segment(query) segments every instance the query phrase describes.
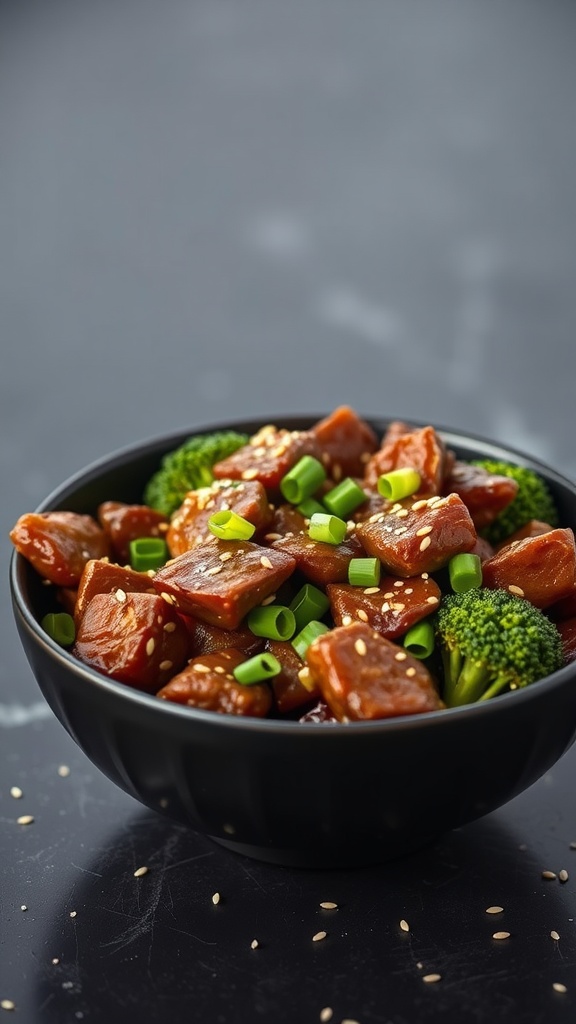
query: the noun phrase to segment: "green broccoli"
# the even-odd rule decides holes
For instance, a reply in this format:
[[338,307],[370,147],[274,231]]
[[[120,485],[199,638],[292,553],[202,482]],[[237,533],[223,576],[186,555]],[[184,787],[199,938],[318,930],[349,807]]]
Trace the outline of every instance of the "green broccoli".
[[227,430],[191,436],[176,449],[166,454],[161,462],[160,467],[147,483],[144,490],[144,503],[168,517],[181,505],[186,493],[190,490],[210,485],[214,479],[212,467],[249,442],[249,435],[232,430]]
[[483,537],[493,544],[498,544],[532,519],[542,520],[552,526],[556,526],[558,522],[558,512],[552,496],[545,481],[533,470],[502,461],[485,459],[487,460],[473,460],[472,464],[483,468],[493,474],[503,475],[514,479],[518,485],[518,491],[510,504],[502,510],[491,524],[481,531]]
[[491,698],[505,690],[523,687],[561,668],[564,662],[561,638],[557,627],[543,612],[525,599],[514,596],[506,590],[479,587],[445,596],[435,616],[435,628],[444,671],[443,699],[449,708]]

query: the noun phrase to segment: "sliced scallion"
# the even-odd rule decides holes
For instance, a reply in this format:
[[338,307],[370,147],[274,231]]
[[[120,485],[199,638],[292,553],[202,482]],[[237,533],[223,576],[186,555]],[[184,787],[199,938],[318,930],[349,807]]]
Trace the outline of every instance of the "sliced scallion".
[[347,477],[335,486],[323,496],[323,502],[327,510],[332,514],[340,518],[345,519],[362,504],[367,500],[367,494],[352,477]]
[[291,609],[287,606],[270,604],[256,607],[250,611],[247,617],[247,623],[250,630],[257,636],[275,640],[285,641],[294,635],[296,628],[296,619]]
[[308,498],[297,505],[297,509],[305,518],[310,519],[314,513],[326,513],[326,507],[314,498]]
[[129,544],[129,555],[131,567],[136,571],[145,572],[151,570],[156,570],[165,564],[168,557],[168,550],[166,542],[163,538],[155,537],[144,537],[133,539]]
[[296,623],[296,630],[299,631],[312,620],[320,620],[329,608],[329,600],[326,594],[322,590],[307,582],[300,590],[290,604],[290,608],[294,615]]
[[65,647],[70,646],[74,643],[75,637],[75,625],[74,620],[69,613],[61,612],[46,614],[41,621],[41,626],[50,637],[58,644]]
[[249,540],[255,532],[255,526],[243,517],[231,510],[222,510],[213,514],[208,521],[208,527],[213,534],[220,539],[227,540]]
[[307,650],[311,643],[319,636],[328,631],[328,627],[322,622],[315,620],[311,620],[307,624],[291,641],[292,645],[301,658],[304,659]]
[[407,497],[417,492],[421,484],[421,477],[417,470],[411,467],[402,467],[381,475],[378,479],[377,485],[379,493],[388,500],[397,501]]
[[280,490],[287,502],[297,505],[313,494],[326,479],[326,470],[320,461],[312,456],[306,454],[287,472],[280,482]]
[[478,555],[471,553],[458,553],[451,558],[448,564],[449,578],[452,589],[457,593],[462,593],[474,588],[480,587],[482,582],[482,569],[481,560]]
[[347,524],[341,519],[333,515],[325,513],[314,513],[310,520],[308,530],[308,534],[311,539],[320,541],[336,545],[341,544],[346,535],[347,529]]
[[252,657],[234,668],[233,673],[235,680],[243,685],[252,685],[264,681],[277,675],[281,672],[282,668],[281,664],[275,656],[269,652],[263,652]]
[[407,632],[404,637],[403,646],[414,656],[420,659],[424,659],[430,656],[434,650],[435,640],[434,628],[429,620],[425,619],[414,624]]
[[380,580],[381,568],[381,564],[378,558],[372,557],[361,557],[351,559],[348,565],[348,582],[352,585],[362,587],[373,587],[378,586]]

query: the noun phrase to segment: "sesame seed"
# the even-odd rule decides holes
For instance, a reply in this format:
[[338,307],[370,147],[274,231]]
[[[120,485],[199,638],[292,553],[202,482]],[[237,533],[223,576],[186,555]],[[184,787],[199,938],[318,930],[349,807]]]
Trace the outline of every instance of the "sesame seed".
[[26,905],[21,905],[20,910],[24,912],[28,909]]
[[327,931],[319,931],[313,935],[312,940],[313,942],[321,941],[325,939],[327,935]]
[[410,588],[406,588],[404,592],[405,594],[409,595],[413,593],[413,589],[411,586]]
[[65,765],[60,765],[58,768],[58,775],[61,777],[68,777],[70,774],[70,770],[69,766]]
[[412,511],[417,511],[425,507],[427,507],[428,503],[427,499],[420,499],[413,503],[411,507]]
[[550,933],[550,937],[555,941],[559,941],[560,937],[559,933],[555,930],[552,930]]
[[428,983],[435,983],[441,980],[441,975],[438,973],[433,973],[422,976],[423,982]]
[[354,644],[355,649],[358,655],[363,656],[367,653],[367,649],[365,641],[361,638],[358,638]]
[[226,551],[222,553],[219,556],[220,561],[224,562],[228,560],[232,557],[232,552],[230,551]]
[[271,594],[262,601],[261,604],[264,607],[268,605],[273,603],[276,599],[276,594]]
[[337,909],[338,906],[337,903],[329,901],[325,901],[320,903],[320,908],[330,910]]
[[541,877],[546,880],[553,880],[557,878],[557,876],[555,872],[548,870],[543,870],[541,874]]
[[170,594],[166,592],[161,592],[160,597],[167,603],[172,605],[176,603],[176,601],[174,597]]
[[20,787],[16,786],[12,786],[10,790],[10,795],[15,799],[19,799],[23,796],[23,792]]
[[498,931],[492,934],[492,938],[496,940],[504,940],[509,938],[511,933],[507,931]]
[[257,939],[253,939],[251,943],[251,949],[255,950],[256,949],[259,947],[259,943]]
[[220,564],[212,567],[206,571],[206,575],[210,576],[214,576],[218,574],[222,571],[223,567],[224,566]]
[[171,621],[164,624],[163,629],[166,633],[171,633],[175,631],[176,629],[176,623]]
[[384,598],[387,599],[391,599],[395,596],[393,591],[388,591],[384,594]]
[[399,612],[403,610],[406,607],[404,603],[400,602],[395,602],[392,606],[392,607],[395,612]]
[[60,959],[57,957],[55,957],[51,959],[51,963],[54,965],[58,965],[60,963]]
[[407,677],[411,677],[415,676],[417,670],[413,667],[408,667],[410,668],[407,668],[405,673]]
[[400,588],[404,586],[404,580],[396,580],[393,585],[396,588]]
[[324,1024],[329,1021],[330,1021],[333,1015],[333,1011],[331,1007],[326,1007],[321,1010],[319,1017],[320,1021]]
[[366,612],[362,609],[360,608],[356,610],[357,618],[364,622],[368,622],[368,616]]
[[492,905],[494,906],[487,907],[485,912],[488,914],[495,914],[503,912],[503,907],[496,905]]
[[34,817],[31,815],[21,815],[17,820],[17,824],[22,825],[28,825],[34,822]]
[[123,589],[119,588],[115,591],[115,597],[118,602],[121,603],[125,602],[127,598],[126,592]]
[[380,588],[375,586],[373,587],[368,587],[363,590],[364,595],[372,595],[380,592]]
[[69,918],[74,918],[77,916],[77,912],[74,910],[75,911],[71,911],[69,915],[71,917]]
[[567,992],[567,986],[562,983],[558,982],[554,982],[552,986],[554,990],[555,991],[563,994]]
[[402,919],[399,924],[400,928],[403,932],[409,932],[410,929],[408,924],[406,920]]
[[260,557],[260,564],[264,567],[269,569],[273,569],[272,563],[268,557],[268,556],[265,555]]
[[397,518],[401,518],[406,517],[409,515],[409,510],[405,508],[400,508],[396,514]]
[[384,613],[388,612],[390,609],[390,605],[388,601],[386,601],[382,604],[381,608],[381,612]]
[[148,873],[149,869],[147,866],[141,866],[134,871],[134,876],[135,878],[139,878],[144,876]]
[[403,526],[402,526],[398,528],[397,528],[393,531],[395,535],[401,535],[405,532],[407,532],[407,527]]
[[431,543],[431,539],[430,536],[425,536],[422,540],[419,546],[419,550],[423,552],[425,550],[429,547]]
[[198,672],[203,673],[210,672],[210,667],[202,663],[198,663],[194,665],[194,669]]
[[439,602],[439,598],[437,596],[431,595],[433,596],[429,596],[426,600],[426,603],[431,604],[431,605],[436,604]]
[[8,1011],[12,1011],[16,1008],[16,1004],[12,1000],[8,999],[2,999],[0,1003],[0,1007],[4,1010]]
[[349,626],[352,622],[353,621],[351,616],[349,615],[344,615],[342,618],[342,625],[345,626]]
[[279,540],[282,538],[282,534],[272,532],[274,533],[269,533],[265,535],[265,539],[268,541],[272,541]]
[[509,592],[515,596],[524,597],[524,590],[520,587],[512,584],[508,586]]
[[567,882],[569,877],[568,872],[564,869],[562,869],[558,874],[559,881],[563,883]]
[[225,674],[225,669],[222,665],[219,665],[215,666],[214,671],[219,674]]
[[214,905],[218,905],[220,901],[220,894],[219,892],[215,892],[212,896],[212,902]]
[[258,469],[253,467],[247,469],[243,471],[241,475],[243,480],[252,480],[256,478],[258,474]]
[[432,526],[428,525],[426,525],[416,531],[416,536],[425,536],[432,532]]
[[407,653],[404,651],[398,651],[394,656],[395,660],[400,661],[405,661],[407,657]]
[[145,650],[147,655],[151,656],[153,654],[156,644],[154,637],[150,637],[147,642]]

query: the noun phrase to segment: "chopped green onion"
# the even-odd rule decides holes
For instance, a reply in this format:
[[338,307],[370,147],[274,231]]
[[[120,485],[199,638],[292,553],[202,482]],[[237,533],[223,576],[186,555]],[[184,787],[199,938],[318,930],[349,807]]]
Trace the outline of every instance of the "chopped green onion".
[[292,645],[301,658],[304,659],[307,650],[311,643],[319,636],[328,631],[328,627],[324,623],[314,620],[310,620],[307,624],[291,641]]
[[323,496],[323,503],[330,513],[339,517],[345,519],[362,504],[367,500],[367,494],[356,482],[353,478],[347,477],[340,482]]
[[316,513],[320,513],[325,514],[326,508],[320,502],[313,498],[307,498],[297,506],[297,510],[307,519],[311,519],[312,515]]
[[247,617],[247,624],[252,633],[258,636],[270,639],[285,641],[294,635],[296,628],[296,619],[291,609],[285,606],[272,604],[265,606],[258,606],[251,610]]
[[233,671],[234,679],[243,685],[252,685],[266,680],[279,674],[282,670],[282,666],[276,657],[269,652],[264,652],[254,656],[235,667]]
[[255,532],[255,526],[247,520],[231,510],[222,510],[213,514],[208,521],[208,526],[211,532],[217,537],[224,540],[249,540]]
[[328,610],[330,602],[326,594],[321,590],[310,583],[306,583],[297,594],[289,606],[294,615],[296,624],[296,630],[300,631],[312,620],[319,620],[325,613]]
[[351,559],[348,565],[348,582],[352,585],[363,587],[369,587],[378,586],[380,580],[381,568],[381,564],[378,558],[374,557],[361,557]]
[[433,652],[435,643],[435,637],[433,625],[429,620],[425,619],[418,622],[411,627],[404,636],[403,645],[411,654],[417,658],[422,659],[429,657]]
[[457,593],[462,593],[474,588],[480,587],[482,582],[482,569],[481,560],[478,555],[470,553],[460,553],[453,556],[448,563],[449,578],[452,589]]
[[336,545],[340,544],[344,539],[347,531],[347,524],[341,519],[335,516],[324,513],[314,513],[310,520],[308,531],[310,538],[316,540]]
[[395,501],[403,499],[417,492],[421,483],[421,477],[416,469],[409,467],[403,467],[384,474],[379,477],[377,484],[378,491],[384,498]]
[[64,612],[58,613],[49,613],[45,615],[41,621],[41,626],[52,639],[61,646],[69,646],[73,644],[75,639],[75,624],[71,615]]
[[130,564],[134,570],[144,572],[157,569],[164,565],[168,557],[168,550],[166,542],[163,538],[153,537],[144,537],[135,539],[129,542]]
[[280,490],[286,500],[291,503],[297,505],[313,494],[326,478],[326,470],[320,461],[312,456],[306,454],[287,472],[280,482]]

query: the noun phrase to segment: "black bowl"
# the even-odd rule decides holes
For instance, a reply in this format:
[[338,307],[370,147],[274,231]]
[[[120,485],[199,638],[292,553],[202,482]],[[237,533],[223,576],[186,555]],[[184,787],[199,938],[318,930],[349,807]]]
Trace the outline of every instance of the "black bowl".
[[[14,612],[23,646],[42,693],[59,720],[86,755],[108,778],[145,805],[208,836],[233,851],[282,865],[314,867],[352,866],[387,861],[423,847],[448,830],[468,823],[499,807],[534,783],[562,756],[576,738],[576,662],[526,688],[477,705],[379,721],[344,724],[300,724],[292,721],[249,719],[196,710],[163,701],[107,678],[83,665],[47,636],[38,623],[48,607],[48,590],[22,556],[13,553],[11,583]],[[68,480],[44,501],[38,511],[61,509],[92,513],[104,499],[141,502],[143,487],[166,452],[178,446],[193,430],[141,443],[104,458]],[[498,458],[533,467],[546,480],[558,504],[562,525],[576,527],[576,487],[572,482],[525,454],[474,436],[438,428],[449,446],[462,458]],[[321,416],[271,418],[290,429],[303,429]],[[266,421],[217,424],[252,433]],[[384,432],[386,421],[371,420],[377,432]]]

